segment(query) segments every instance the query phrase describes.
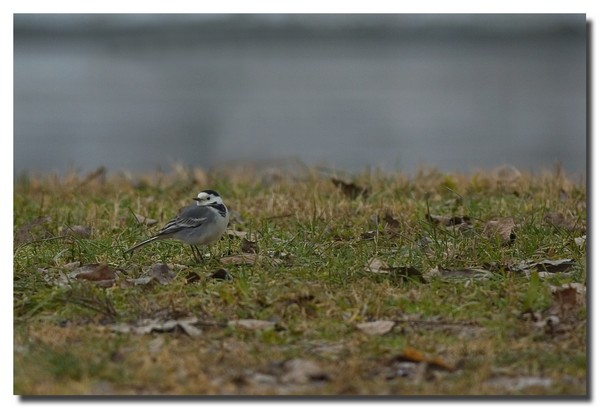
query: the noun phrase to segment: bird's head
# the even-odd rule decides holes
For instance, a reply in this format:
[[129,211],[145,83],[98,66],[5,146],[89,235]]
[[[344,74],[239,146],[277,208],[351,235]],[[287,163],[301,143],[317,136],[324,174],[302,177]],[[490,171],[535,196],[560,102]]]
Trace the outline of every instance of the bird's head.
[[192,198],[197,202],[197,206],[205,206],[217,204],[223,204],[222,198],[220,197],[219,193],[213,190],[205,190],[199,193],[198,193],[197,197]]

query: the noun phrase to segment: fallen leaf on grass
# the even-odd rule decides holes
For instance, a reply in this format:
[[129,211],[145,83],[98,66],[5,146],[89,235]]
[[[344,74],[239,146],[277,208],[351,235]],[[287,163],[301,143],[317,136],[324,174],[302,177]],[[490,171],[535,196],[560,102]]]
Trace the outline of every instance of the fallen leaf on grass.
[[465,215],[461,216],[450,216],[432,215],[428,213],[425,216],[428,221],[433,223],[439,225],[447,227],[471,227],[470,217]]
[[376,258],[372,258],[367,265],[366,270],[367,272],[378,273],[389,273],[390,268],[389,265],[380,259]]
[[209,275],[210,278],[218,280],[230,280],[233,278],[229,272],[225,269],[224,268],[220,268]]
[[553,227],[558,230],[576,231],[583,230],[577,225],[577,221],[571,218],[567,218],[566,216],[559,212],[552,212],[545,214],[544,219],[545,222]]
[[534,264],[532,267],[535,268],[552,273],[563,272],[570,269],[575,266],[575,260],[566,258],[567,259],[549,260],[543,260]]
[[384,222],[392,228],[395,229],[399,229],[401,225],[401,224],[398,220],[394,219],[392,214],[388,212],[386,212],[384,216]]
[[73,237],[86,239],[91,237],[91,227],[78,225],[73,226],[69,226],[63,227],[59,230],[59,235],[61,235]]
[[[81,266],[68,273],[63,272],[58,269],[54,268],[45,269],[41,268],[37,270],[43,274],[43,278],[47,283],[61,287],[69,287],[74,280],[83,280],[92,282],[100,287],[107,288],[113,286],[115,283],[117,278],[116,271],[106,264],[99,264],[95,263]],[[68,268],[75,267],[75,263],[71,263]]]
[[[371,223],[374,229],[361,233],[361,239],[370,239],[375,237],[379,235],[384,235],[390,238],[394,238],[400,236],[400,228],[401,224],[398,220],[394,219],[391,213],[386,212],[383,219],[378,215],[372,216]],[[384,227],[380,228],[380,223]]]
[[572,309],[585,303],[586,288],[583,284],[577,283],[568,283],[561,286],[550,286],[555,303],[559,306],[561,310]]
[[253,265],[261,258],[257,254],[253,253],[244,253],[242,254],[234,255],[221,258],[220,260],[223,265]]
[[252,319],[241,319],[239,320],[232,320],[228,321],[228,326],[242,328],[250,330],[260,330],[267,329],[276,327],[274,322]]
[[167,264],[161,263],[157,263],[151,266],[150,275],[152,277],[161,284],[165,285],[172,281],[175,277],[175,273],[171,270]]
[[[232,275],[224,268],[221,268],[209,274],[208,278],[219,280],[229,280],[233,279]],[[186,284],[191,284],[197,282],[201,280],[201,276],[197,273],[192,271],[187,274],[186,279]]]
[[189,272],[187,276],[186,277],[186,282],[187,284],[191,284],[195,282],[200,281],[200,277],[201,278],[199,274],[195,272]]
[[155,281],[163,285],[166,285],[172,281],[175,277],[175,273],[171,270],[167,264],[161,263],[157,263],[152,265],[148,271],[143,275],[137,278],[133,279],[127,279],[126,281],[135,285],[146,285],[151,283]]
[[196,317],[188,317],[185,318],[165,320],[159,319],[145,319],[141,320],[135,324],[116,324],[109,327],[116,332],[141,334],[139,335],[148,334],[155,332],[161,333],[164,332],[172,332],[179,329],[191,337],[198,337],[202,334],[202,330],[197,328],[193,325],[199,321]]
[[80,267],[72,272],[74,278],[81,280],[93,281],[98,285],[102,287],[108,287],[112,286],[115,282],[116,278],[116,271],[110,267],[106,264],[102,264],[98,265],[94,264],[91,264]]
[[259,247],[258,249],[258,245],[256,241],[251,241],[245,238],[242,238],[241,245],[241,249],[243,253],[258,253]]
[[377,321],[369,322],[357,324],[356,327],[363,332],[368,335],[382,335],[390,332],[395,325],[395,321],[383,320],[379,320]]
[[402,353],[398,356],[394,357],[392,361],[402,362],[403,361],[414,362],[418,363],[423,362],[427,363],[428,367],[432,369],[443,370],[451,372],[455,371],[455,367],[445,362],[442,358],[437,356],[432,358],[428,358],[422,353],[418,350],[414,348],[410,347],[406,347]]
[[561,309],[570,308],[574,308],[577,304],[577,290],[574,288],[561,288],[553,292],[554,301],[559,305]]
[[353,183],[349,183],[339,179],[335,178],[331,178],[332,183],[340,189],[344,195],[353,199],[354,199],[360,196],[364,198],[368,197],[370,193],[368,188],[362,187],[357,185]]
[[586,320],[581,318],[579,312],[585,301],[586,287],[579,283],[568,283],[561,286],[550,286],[553,296],[554,303],[548,308],[541,312],[527,311],[522,314],[521,318],[532,322],[534,328],[541,329],[553,336],[560,334],[568,333],[581,326],[585,325]]
[[499,239],[501,244],[512,244],[516,238],[514,231],[516,225],[514,219],[506,217],[495,220],[491,220],[486,223],[484,227],[483,234],[492,240]]
[[443,370],[449,372],[453,372],[455,368],[447,364],[443,359],[436,357],[432,359],[428,359],[424,354],[413,348],[408,347],[399,355],[381,364],[383,376],[389,380],[400,377],[409,379],[414,383],[420,384],[426,380],[436,380],[436,375],[433,370]]
[[527,260],[507,266],[509,270],[514,272],[523,273],[528,277],[533,271],[537,271],[539,277],[545,277],[552,276],[559,273],[566,276],[570,274],[568,270],[572,269],[575,265],[575,259],[561,259],[553,260],[545,259],[547,260],[535,261]]
[[574,239],[575,244],[580,247],[584,247],[586,244],[586,235],[583,235],[583,236],[575,238]]
[[585,303],[586,287],[579,283],[570,283],[559,286],[550,286],[553,297],[553,302],[552,306],[543,312],[542,317],[546,317],[537,325],[545,328],[547,332],[552,334],[568,332],[577,326],[585,323],[585,319],[581,319],[579,312]]

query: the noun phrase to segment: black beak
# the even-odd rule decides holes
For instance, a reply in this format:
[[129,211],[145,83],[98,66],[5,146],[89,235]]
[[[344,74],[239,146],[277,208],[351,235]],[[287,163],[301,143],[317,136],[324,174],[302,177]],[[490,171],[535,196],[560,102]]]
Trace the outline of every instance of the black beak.
[[192,198],[193,200],[200,201],[200,198],[196,197]]

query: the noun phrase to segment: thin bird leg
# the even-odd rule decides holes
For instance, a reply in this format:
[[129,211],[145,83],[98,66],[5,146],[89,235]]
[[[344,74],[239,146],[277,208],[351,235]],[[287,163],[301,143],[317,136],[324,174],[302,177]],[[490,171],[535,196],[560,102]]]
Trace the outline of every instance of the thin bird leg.
[[203,257],[201,252],[199,248],[197,246],[193,245],[191,245],[193,256],[196,262],[201,263],[199,262],[203,261]]

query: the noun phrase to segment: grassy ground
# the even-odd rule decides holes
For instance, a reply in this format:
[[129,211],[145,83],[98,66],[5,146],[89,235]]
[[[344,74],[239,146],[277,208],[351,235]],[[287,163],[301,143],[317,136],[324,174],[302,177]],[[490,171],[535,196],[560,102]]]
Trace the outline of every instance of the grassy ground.
[[[14,215],[14,393],[19,394],[267,394],[480,395],[586,395],[586,185],[569,181],[558,171],[538,176],[522,175],[508,168],[500,172],[456,175],[423,170],[413,177],[368,173],[344,182],[313,170],[295,178],[279,173],[233,172],[229,174],[211,174],[183,169],[134,179],[123,175],[106,175],[102,170],[86,176],[20,178],[15,184]],[[209,188],[219,191],[233,214],[230,233],[215,245],[202,263],[194,263],[190,249],[173,241],[155,242],[124,258],[123,250],[153,233],[201,190]]]

